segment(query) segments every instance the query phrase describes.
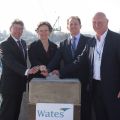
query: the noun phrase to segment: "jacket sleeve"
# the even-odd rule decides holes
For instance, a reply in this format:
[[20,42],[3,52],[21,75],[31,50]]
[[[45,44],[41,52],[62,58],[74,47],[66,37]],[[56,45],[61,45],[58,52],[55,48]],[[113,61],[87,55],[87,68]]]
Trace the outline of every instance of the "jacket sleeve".
[[31,44],[28,48],[28,56],[32,67],[37,65],[41,65],[42,64],[38,59],[37,57],[39,56],[36,54],[36,49],[37,49],[35,45],[33,44]]
[[5,64],[8,68],[12,70],[18,74],[22,76],[25,76],[25,72],[27,68],[23,65],[18,62],[15,57],[16,56],[13,56],[11,51],[8,46],[9,45],[4,44],[0,44],[0,50],[2,51],[1,54],[1,58],[2,64]]
[[62,57],[62,49],[61,44],[60,46],[57,50],[54,56],[50,62],[47,66],[49,72],[50,72],[55,69],[58,69],[59,68]]

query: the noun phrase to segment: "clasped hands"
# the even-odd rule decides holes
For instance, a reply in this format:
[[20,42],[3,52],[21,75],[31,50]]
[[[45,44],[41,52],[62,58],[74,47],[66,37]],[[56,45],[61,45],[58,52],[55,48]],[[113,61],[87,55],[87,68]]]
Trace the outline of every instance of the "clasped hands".
[[[48,72],[47,67],[44,65],[40,65],[39,67],[41,72],[41,76],[42,75],[45,77],[47,77],[49,73]],[[58,70],[54,70],[50,73],[53,75],[55,75],[59,76],[59,71]]]
[[39,65],[41,66],[37,65],[39,66],[35,66],[29,69],[28,70],[27,74],[29,75],[33,74],[33,75],[37,73],[37,72],[41,72],[42,75],[46,77],[47,75],[48,77],[48,71],[45,65]]
[[46,66],[45,65],[41,65],[39,66],[40,74],[43,75],[45,77],[49,76],[48,75],[48,71]]
[[[35,66],[28,70],[28,74],[35,74],[39,71],[41,72],[39,73],[45,77],[47,77],[49,73],[48,72],[47,67],[44,65],[37,65],[39,66]],[[59,76],[59,71],[58,70],[54,70],[50,73],[52,73],[52,75],[56,75]]]

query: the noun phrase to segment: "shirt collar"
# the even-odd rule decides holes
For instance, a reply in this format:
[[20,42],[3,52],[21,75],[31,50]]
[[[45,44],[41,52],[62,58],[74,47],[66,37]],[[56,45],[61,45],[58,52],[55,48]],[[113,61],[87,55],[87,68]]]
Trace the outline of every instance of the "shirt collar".
[[76,37],[77,41],[78,40],[80,39],[80,33],[79,33],[75,36],[70,35],[70,39],[73,39],[71,38]]
[[[18,40],[18,39],[16,39],[12,34],[11,36],[14,40],[16,43]],[[21,41],[21,38],[19,39]]]
[[100,40],[99,41],[96,35],[95,34],[95,38],[97,42],[104,42],[108,31],[108,29],[100,36]]
[[79,32],[76,36],[74,36],[70,35],[69,39],[71,42],[72,44],[73,42],[73,37],[76,37],[76,41],[75,39],[76,43],[75,41],[76,45],[77,46],[80,39],[80,35],[81,36]]

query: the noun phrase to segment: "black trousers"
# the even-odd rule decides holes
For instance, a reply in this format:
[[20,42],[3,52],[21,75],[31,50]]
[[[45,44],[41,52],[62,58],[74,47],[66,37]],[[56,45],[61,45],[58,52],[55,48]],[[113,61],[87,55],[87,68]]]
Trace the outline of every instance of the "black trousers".
[[103,97],[102,86],[101,85],[101,81],[95,80],[93,80],[93,105],[96,117],[96,120],[109,120],[107,115],[107,111],[105,105]]
[[81,116],[80,114],[81,118],[80,116],[81,119],[79,120],[91,120],[92,119],[91,116],[91,104],[89,91],[88,93],[84,87],[82,87],[81,90]]
[[1,94],[2,96],[2,101],[0,107],[0,120],[18,120],[19,115],[20,111],[21,104],[23,93],[19,93],[21,94]]

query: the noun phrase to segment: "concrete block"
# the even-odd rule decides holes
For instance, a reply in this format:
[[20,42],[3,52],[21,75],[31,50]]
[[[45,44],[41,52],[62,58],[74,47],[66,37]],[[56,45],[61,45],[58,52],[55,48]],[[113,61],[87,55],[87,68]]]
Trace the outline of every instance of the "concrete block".
[[67,103],[76,104],[80,104],[81,96],[81,85],[78,79],[62,79],[56,80],[40,78],[33,78],[29,84],[29,103],[33,104],[38,103]]

